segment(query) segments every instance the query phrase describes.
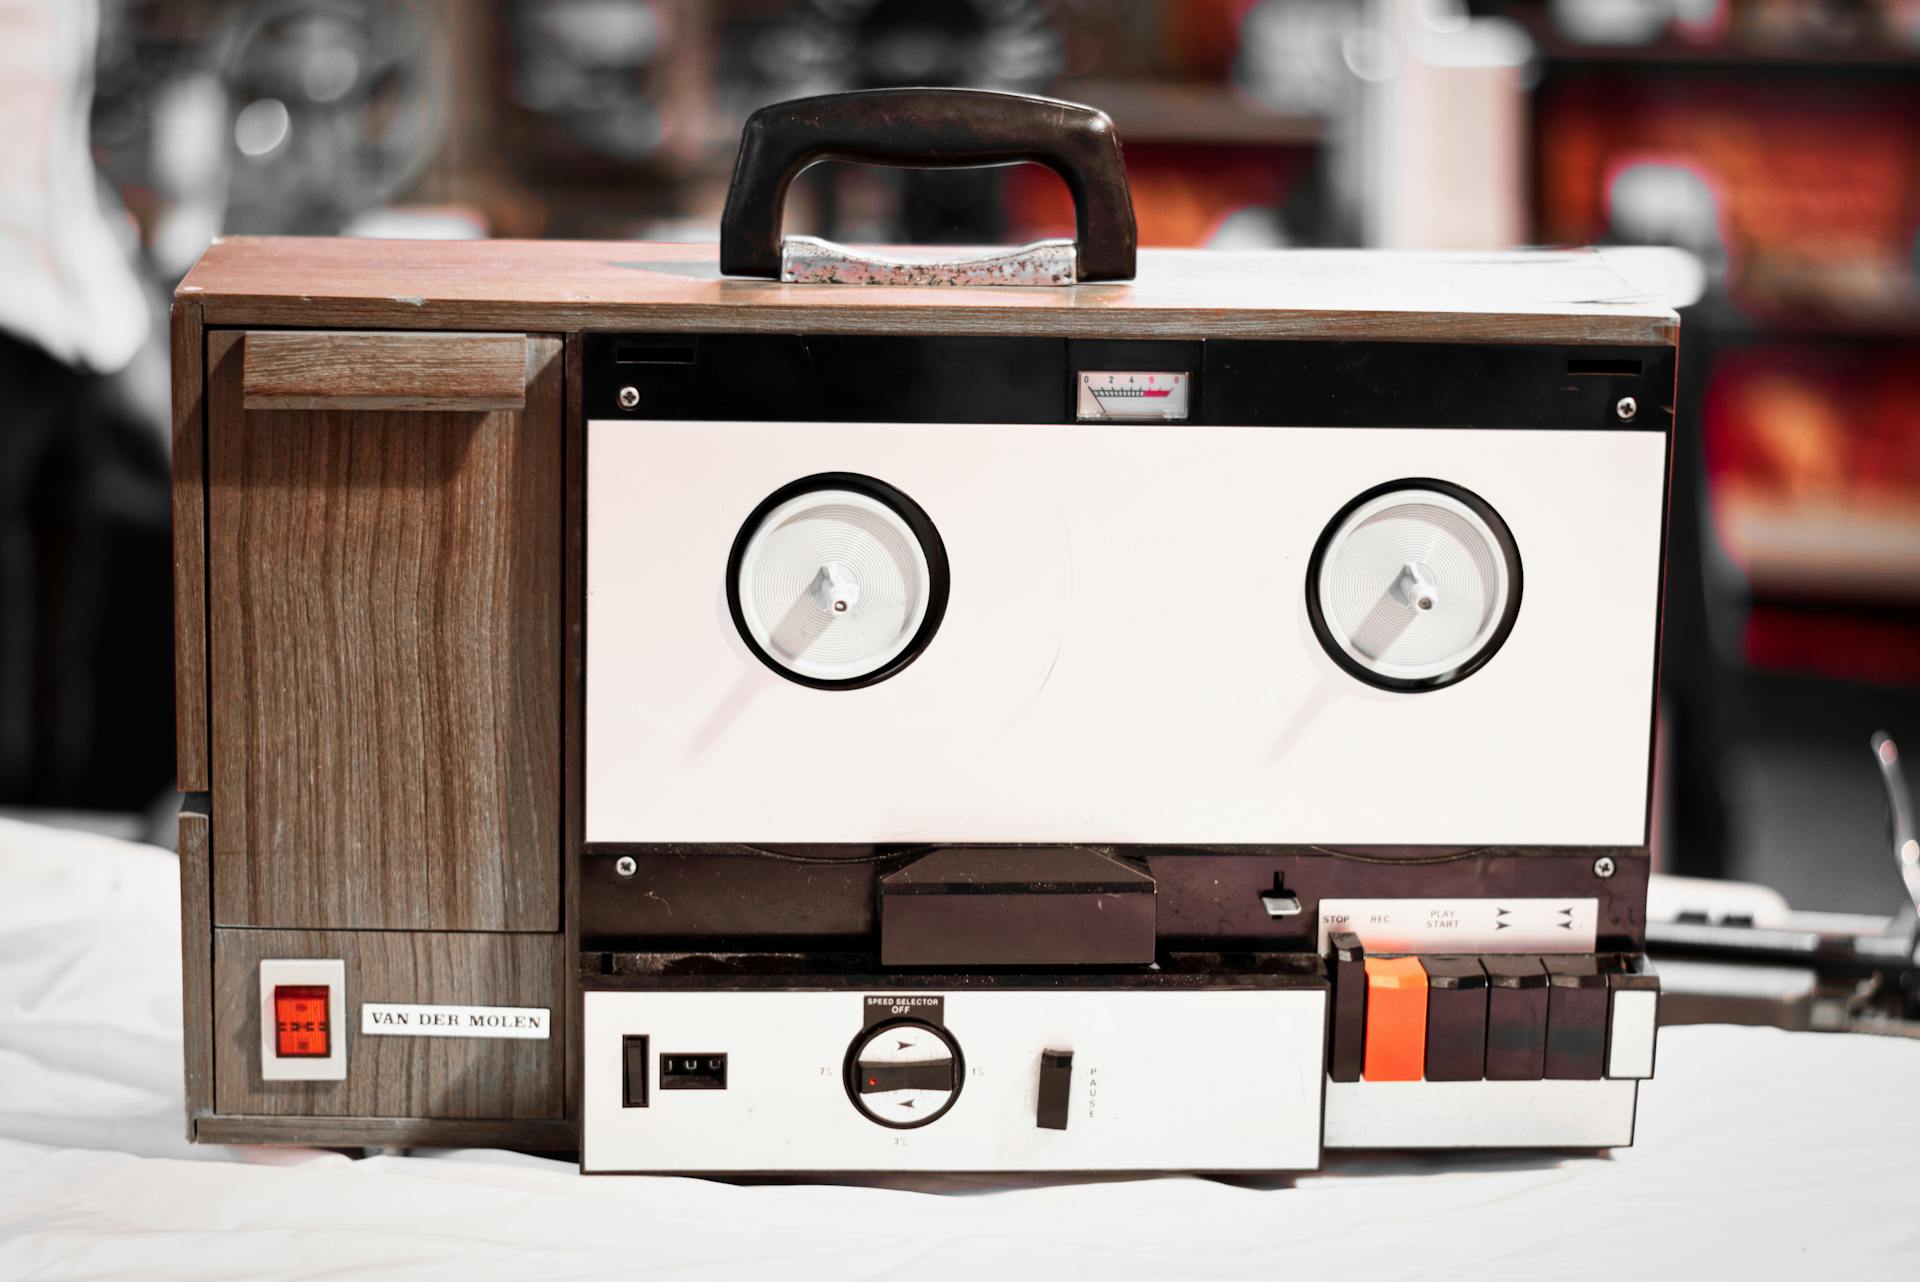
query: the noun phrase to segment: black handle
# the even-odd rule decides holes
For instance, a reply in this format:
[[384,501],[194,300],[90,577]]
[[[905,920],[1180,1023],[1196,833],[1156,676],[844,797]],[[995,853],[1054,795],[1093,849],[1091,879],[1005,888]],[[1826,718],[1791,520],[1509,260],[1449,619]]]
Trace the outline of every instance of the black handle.
[[723,274],[778,278],[781,272],[781,228],[786,194],[793,179],[812,164],[829,159],[911,168],[965,168],[1032,162],[1045,165],[1062,177],[1075,201],[1078,281],[1128,280],[1135,274],[1136,228],[1124,163],[1111,120],[1101,111],[1077,104],[1034,96],[953,88],[902,88],[853,92],[795,100],[764,107],[747,120],[721,225],[720,269]]

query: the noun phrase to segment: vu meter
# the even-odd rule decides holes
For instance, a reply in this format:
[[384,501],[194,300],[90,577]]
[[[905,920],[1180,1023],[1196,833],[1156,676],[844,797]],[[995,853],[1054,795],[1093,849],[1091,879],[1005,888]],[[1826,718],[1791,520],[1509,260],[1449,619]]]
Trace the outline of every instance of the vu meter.
[[1151,422],[1186,420],[1189,414],[1190,374],[1185,372],[1105,371],[1082,371],[1078,376],[1076,421]]

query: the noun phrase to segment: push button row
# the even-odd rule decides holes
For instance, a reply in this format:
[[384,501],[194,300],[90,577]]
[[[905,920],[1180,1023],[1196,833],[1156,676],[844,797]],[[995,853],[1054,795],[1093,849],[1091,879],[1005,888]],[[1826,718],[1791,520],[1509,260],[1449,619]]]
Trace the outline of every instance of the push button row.
[[1356,935],[1338,931],[1331,937],[1334,989],[1329,1074],[1336,1081],[1592,1080],[1607,1077],[1651,1077],[1658,980],[1630,959],[1589,955],[1367,956]]

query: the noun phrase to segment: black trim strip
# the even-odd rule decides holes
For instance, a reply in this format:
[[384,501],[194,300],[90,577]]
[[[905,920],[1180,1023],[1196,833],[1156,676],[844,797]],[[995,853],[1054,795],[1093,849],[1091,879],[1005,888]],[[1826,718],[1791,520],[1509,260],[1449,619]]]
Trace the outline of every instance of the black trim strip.
[[[585,406],[588,418],[646,421],[1073,423],[1073,388],[1082,370],[1184,370],[1192,374],[1190,424],[1197,426],[1352,427],[1671,431],[1675,349],[1665,346],[1598,349],[1580,346],[1265,340],[1073,340],[1045,337],[606,333],[585,335]],[[1629,395],[1638,407],[1631,421],[1620,420],[1617,407]]]

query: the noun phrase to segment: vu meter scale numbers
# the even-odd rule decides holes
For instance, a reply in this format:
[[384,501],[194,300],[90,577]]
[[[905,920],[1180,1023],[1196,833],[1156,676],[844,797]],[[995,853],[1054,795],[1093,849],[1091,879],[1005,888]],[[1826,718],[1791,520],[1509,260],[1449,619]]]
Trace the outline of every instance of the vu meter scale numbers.
[[1083,422],[1153,422],[1185,420],[1189,414],[1190,375],[1186,372],[1108,371],[1083,371],[1078,375],[1076,419]]

